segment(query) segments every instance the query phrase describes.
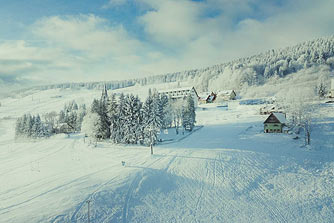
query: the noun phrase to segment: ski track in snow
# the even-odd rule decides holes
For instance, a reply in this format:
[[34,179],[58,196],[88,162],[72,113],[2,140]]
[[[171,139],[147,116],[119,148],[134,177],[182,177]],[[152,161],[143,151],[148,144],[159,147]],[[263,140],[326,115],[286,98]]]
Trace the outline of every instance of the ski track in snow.
[[[51,192],[56,191],[77,181],[77,179],[74,180],[66,184],[60,185],[44,192],[30,198],[21,202],[2,208],[0,208],[0,215],[2,211],[8,211],[12,208],[25,204],[35,199],[45,195]],[[53,155],[54,155],[67,148],[68,148],[68,146],[64,146],[59,149],[55,151],[41,157],[40,157],[32,162],[37,162],[47,158],[49,158]],[[4,173],[3,175],[6,174],[6,175],[11,172],[14,171],[18,170],[17,169],[25,167],[31,163],[26,163],[19,167],[14,167],[10,172],[9,170]],[[70,148],[73,148],[76,142],[76,140],[75,140],[71,143]],[[1,197],[1,195],[9,193],[11,191],[5,191],[5,192],[0,194]]]
[[[123,209],[122,216],[122,221],[123,223],[127,223],[128,222],[127,218],[128,214],[130,200],[133,192],[138,186],[140,179],[143,175],[143,172],[145,171],[139,171],[135,176],[130,185],[126,195]],[[173,156],[168,163],[165,168],[164,171],[167,172],[171,165],[174,161],[176,158],[176,156]],[[154,164],[164,158],[162,157],[160,157],[160,158],[156,160],[150,165],[147,167],[151,167]]]

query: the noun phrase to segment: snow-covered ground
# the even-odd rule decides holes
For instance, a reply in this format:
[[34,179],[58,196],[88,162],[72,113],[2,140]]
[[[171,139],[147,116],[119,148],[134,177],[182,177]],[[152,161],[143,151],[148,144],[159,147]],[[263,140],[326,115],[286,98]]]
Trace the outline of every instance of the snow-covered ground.
[[[334,108],[330,104],[321,106],[318,111],[321,117],[314,122],[311,148],[301,147],[303,139],[293,140],[291,135],[281,134],[264,134],[262,123],[266,117],[258,115],[258,106],[238,105],[237,101],[229,104],[229,109],[218,108],[213,105],[204,105],[197,109],[197,125],[204,126],[186,137],[171,143],[154,147],[154,155],[150,156],[150,149],[142,146],[129,146],[100,143],[95,148],[86,142],[81,134],[74,134],[70,136],[58,135],[44,140],[32,141],[14,141],[15,119],[25,113],[41,113],[60,110],[65,103],[74,99],[79,103],[90,104],[93,98],[100,96],[100,91],[78,90],[54,90],[37,92],[23,97],[1,99],[0,116],[0,222],[87,222],[88,201],[90,201],[90,222],[280,222],[334,222]],[[138,94],[136,90],[145,92],[139,87],[132,87],[133,93]]]

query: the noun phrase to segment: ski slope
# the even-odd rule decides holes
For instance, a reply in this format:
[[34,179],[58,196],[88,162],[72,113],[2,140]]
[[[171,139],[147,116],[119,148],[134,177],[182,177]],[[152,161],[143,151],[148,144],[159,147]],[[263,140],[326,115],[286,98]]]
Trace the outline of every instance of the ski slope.
[[[180,141],[154,147],[154,155],[151,157],[149,147],[114,145],[106,142],[100,143],[95,147],[87,143],[81,134],[65,135],[57,135],[45,140],[14,141],[14,128],[15,118],[26,112],[46,112],[60,110],[65,103],[74,99],[90,104],[92,98],[99,97],[100,91],[48,90],[13,99],[4,99],[0,108],[0,222],[87,222],[88,202],[90,200],[90,222],[275,222],[332,222],[334,218],[334,107],[328,105],[320,107],[321,118],[314,122],[312,137],[312,144],[310,148],[301,147],[303,139],[293,140],[291,135],[262,133],[265,116],[257,115],[258,107],[231,103],[228,110],[209,105],[197,109],[197,125],[205,126]],[[120,163],[125,160],[125,167]]]

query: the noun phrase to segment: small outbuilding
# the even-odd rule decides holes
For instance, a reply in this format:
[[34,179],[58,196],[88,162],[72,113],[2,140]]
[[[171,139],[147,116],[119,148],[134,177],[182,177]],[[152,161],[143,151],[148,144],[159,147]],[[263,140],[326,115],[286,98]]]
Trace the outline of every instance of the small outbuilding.
[[267,133],[282,133],[283,131],[283,129],[286,123],[286,115],[283,113],[271,113],[267,119],[265,120],[264,125],[264,132]]
[[227,90],[223,91],[218,91],[216,95],[217,99],[218,102],[223,101],[235,100],[236,98],[236,92],[233,90]]

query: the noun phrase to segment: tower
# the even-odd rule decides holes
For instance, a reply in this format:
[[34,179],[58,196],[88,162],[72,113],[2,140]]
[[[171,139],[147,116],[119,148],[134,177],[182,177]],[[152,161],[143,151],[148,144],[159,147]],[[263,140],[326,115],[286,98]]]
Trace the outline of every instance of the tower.
[[108,96],[107,87],[105,83],[103,90],[102,91],[101,99],[102,101],[106,101],[108,98]]

